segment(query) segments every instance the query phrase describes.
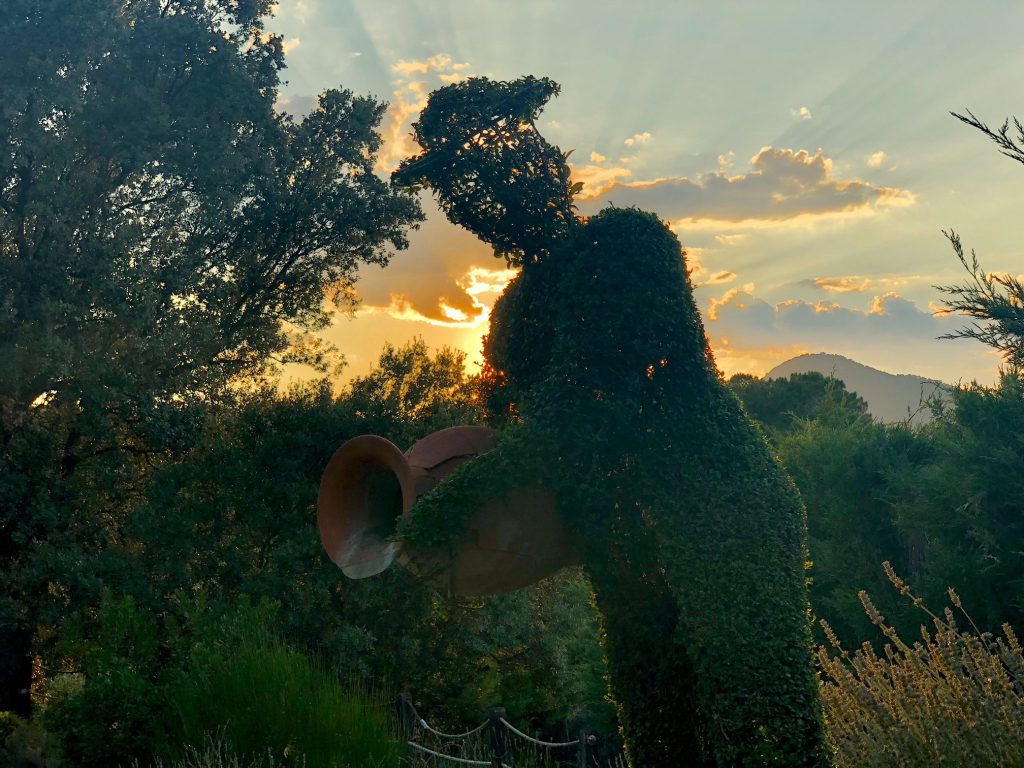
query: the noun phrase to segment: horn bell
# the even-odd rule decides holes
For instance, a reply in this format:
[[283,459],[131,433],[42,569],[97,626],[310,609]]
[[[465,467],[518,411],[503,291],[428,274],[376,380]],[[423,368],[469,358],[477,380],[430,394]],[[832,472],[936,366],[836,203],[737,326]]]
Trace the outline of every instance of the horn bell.
[[556,500],[552,493],[530,486],[515,488],[503,498],[491,499],[470,515],[461,538],[442,548],[416,548],[392,539],[398,519],[413,507],[417,498],[435,486],[463,462],[494,448],[493,431],[483,426],[461,426],[438,431],[418,441],[405,454],[383,437],[368,435],[350,439],[333,455],[322,477],[318,502],[318,524],[323,545],[330,559],[350,578],[364,578],[381,573],[396,561],[432,586],[451,595],[476,596],[506,593],[530,585],[566,566],[582,562],[582,550],[557,513]]

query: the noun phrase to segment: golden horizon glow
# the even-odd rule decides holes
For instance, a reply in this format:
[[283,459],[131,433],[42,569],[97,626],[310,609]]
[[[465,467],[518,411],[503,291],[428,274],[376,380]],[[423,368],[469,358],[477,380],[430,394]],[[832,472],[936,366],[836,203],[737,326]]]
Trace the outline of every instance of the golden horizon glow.
[[[956,8],[940,14],[913,4],[881,5],[871,15],[856,7],[808,6],[799,17],[777,13],[764,4],[741,1],[749,29],[737,28],[719,6],[693,7],[656,0],[623,11],[607,4],[543,3],[544,26],[530,21],[541,0],[523,0],[514,11],[483,3],[453,14],[400,13],[385,4],[335,4],[320,0],[281,0],[273,31],[290,41],[284,107],[301,112],[323,88],[338,86],[389,96],[376,169],[383,177],[414,151],[410,128],[431,90],[475,74],[504,79],[527,74],[553,77],[563,88],[536,125],[553,144],[571,150],[572,179],[585,184],[577,201],[583,216],[609,204],[653,211],[671,225],[685,247],[697,299],[723,371],[766,371],[792,351],[835,352],[893,372],[920,372],[946,379],[994,379],[998,361],[979,345],[935,340],[959,322],[943,315],[937,286],[961,282],[961,271],[939,230],[956,227],[990,272],[1020,272],[1015,192],[1020,177],[980,137],[947,115],[966,107],[997,125],[1014,107],[1005,101],[1024,57],[1008,21]],[[487,248],[451,226],[428,204],[428,221],[386,270],[362,269],[357,287],[365,306],[327,332],[350,359],[349,376],[369,367],[384,340],[400,343],[415,336],[464,349],[474,364],[497,291],[482,273],[499,271]],[[983,56],[948,57],[948,43],[966,35],[987,41]],[[672,30],[671,35],[631,45],[630,30]],[[624,44],[631,50],[629,67],[606,50]],[[589,19],[588,35],[570,33],[582,13]],[[1024,22],[1024,6],[1002,14]],[[664,67],[669,39],[675,67]]]

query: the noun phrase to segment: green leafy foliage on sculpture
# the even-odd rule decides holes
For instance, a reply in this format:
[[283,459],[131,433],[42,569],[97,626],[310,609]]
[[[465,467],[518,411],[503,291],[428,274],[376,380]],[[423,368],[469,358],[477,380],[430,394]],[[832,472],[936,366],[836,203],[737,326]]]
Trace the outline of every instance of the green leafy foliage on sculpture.
[[572,199],[574,191],[565,154],[545,141],[534,124],[547,100],[558,93],[560,86],[546,78],[527,77],[511,82],[494,82],[484,78],[471,78],[455,88],[438,90],[431,101],[434,108],[424,111],[416,124],[416,136],[424,152],[403,162],[395,174],[395,179],[414,188],[427,187],[435,191],[441,208],[452,222],[463,226],[494,247],[496,255],[505,257],[510,264],[519,264],[545,253],[576,224]]
[[[403,540],[430,545],[454,538],[474,506],[516,485],[539,484],[556,492],[561,513],[587,544],[586,566],[601,614],[611,684],[632,763],[650,768],[680,764],[819,766],[828,762],[808,628],[804,511],[794,486],[717,372],[706,340],[677,238],[656,215],[632,209],[607,209],[592,218],[566,224],[560,213],[572,210],[572,187],[566,183],[547,209],[559,213],[532,223],[546,235],[517,241],[523,270],[497,303],[485,349],[488,399],[502,428],[497,449],[466,463],[418,502],[396,535]],[[568,179],[568,168],[533,164],[542,137],[534,130],[495,132],[489,128],[499,99],[505,114],[537,114],[532,77],[509,83],[474,80],[436,91],[415,128],[425,152],[404,166],[398,177],[431,187],[443,205],[452,195],[475,212],[473,222],[452,218],[508,253],[505,195],[526,187],[526,199],[549,199],[554,179]],[[456,169],[410,175],[408,167]],[[449,139],[438,127],[457,126]],[[508,108],[510,95],[523,103]]]

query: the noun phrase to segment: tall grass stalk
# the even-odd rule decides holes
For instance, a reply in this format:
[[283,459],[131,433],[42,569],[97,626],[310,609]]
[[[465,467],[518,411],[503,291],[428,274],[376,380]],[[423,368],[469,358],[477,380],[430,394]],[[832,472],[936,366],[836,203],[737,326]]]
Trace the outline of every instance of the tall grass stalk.
[[[821,622],[832,649],[821,646],[817,652],[824,676],[823,697],[827,725],[836,750],[837,768],[887,768],[935,765],[982,767],[1024,765],[1024,654],[1012,627],[1004,623],[1000,638],[978,630],[953,589],[948,592],[951,604],[941,615],[933,614],[885,562],[886,575],[900,593],[929,616],[932,629],[921,626],[921,638],[909,644],[890,627],[864,591],[859,594],[866,613],[887,640],[880,656],[867,641],[853,654],[843,648],[826,621]],[[953,609],[971,626],[969,632],[960,630]]]
[[[247,759],[240,758],[226,742],[209,732],[199,746],[187,745],[184,749],[181,757],[169,763],[157,758],[152,768],[275,768],[275,763],[272,755],[257,755]],[[134,763],[133,768],[138,768],[138,764]]]

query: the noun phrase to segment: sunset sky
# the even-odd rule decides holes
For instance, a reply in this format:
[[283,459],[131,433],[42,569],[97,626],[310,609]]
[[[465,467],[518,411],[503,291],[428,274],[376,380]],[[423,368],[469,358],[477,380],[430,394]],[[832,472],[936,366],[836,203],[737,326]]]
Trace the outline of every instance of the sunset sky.
[[[284,36],[288,66],[281,107],[301,116],[324,88],[340,86],[390,102],[379,171],[386,173],[413,150],[409,127],[431,90],[464,77],[548,76],[562,85],[562,95],[548,105],[538,126],[549,141],[569,150],[576,180],[585,182],[579,209],[590,214],[611,203],[653,210],[671,224],[685,247],[709,336],[722,371],[761,373],[802,352],[835,352],[887,371],[913,373],[950,381],[994,381],[999,357],[975,341],[936,341],[963,321],[934,315],[940,295],[933,286],[958,282],[965,276],[940,230],[954,228],[989,271],[1022,272],[1024,168],[1002,156],[984,136],[948,115],[968,108],[994,127],[1023,108],[1019,77],[1024,68],[1024,2],[685,2],[678,0],[392,0],[282,0],[270,28]],[[422,336],[430,346],[457,345],[478,363],[489,307],[513,274],[471,235],[449,225],[427,199],[428,220],[387,269],[363,268],[358,284],[361,305],[354,318],[340,318],[327,334],[348,357],[347,375],[364,373],[384,345]]]

